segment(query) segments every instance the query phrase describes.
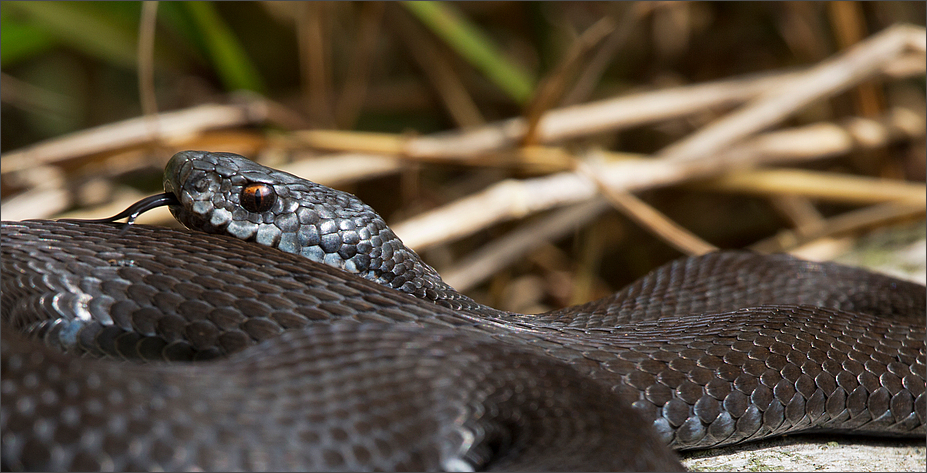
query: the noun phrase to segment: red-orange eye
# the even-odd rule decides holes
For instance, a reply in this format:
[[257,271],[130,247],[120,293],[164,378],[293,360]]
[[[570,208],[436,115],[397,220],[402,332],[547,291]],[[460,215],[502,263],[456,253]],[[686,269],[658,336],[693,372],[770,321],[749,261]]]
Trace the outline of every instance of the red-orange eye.
[[243,208],[251,212],[264,212],[270,209],[276,201],[276,193],[271,185],[257,183],[259,184],[250,184],[243,188],[240,197],[240,203]]

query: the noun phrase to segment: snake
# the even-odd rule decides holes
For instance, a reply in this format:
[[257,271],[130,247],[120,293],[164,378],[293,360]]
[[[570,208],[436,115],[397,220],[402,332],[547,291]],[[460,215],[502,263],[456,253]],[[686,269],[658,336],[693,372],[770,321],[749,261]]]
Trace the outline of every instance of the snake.
[[[819,432],[922,438],[925,434],[925,286],[860,269],[788,256],[727,250],[671,261],[608,298],[532,316],[496,310],[457,292],[398,238],[375,211],[355,197],[229,153],[186,151],[175,154],[164,167],[164,193],[146,198],[116,217],[99,221],[34,220],[2,223],[2,375],[0,379],[0,450],[3,470],[453,470],[684,470],[674,451],[718,447],[792,433]],[[135,216],[164,205],[186,229],[134,224]]]

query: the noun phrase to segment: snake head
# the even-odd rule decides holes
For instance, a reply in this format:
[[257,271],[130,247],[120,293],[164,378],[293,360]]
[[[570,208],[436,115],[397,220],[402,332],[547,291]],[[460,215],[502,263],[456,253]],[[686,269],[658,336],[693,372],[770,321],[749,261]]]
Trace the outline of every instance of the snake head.
[[166,193],[175,195],[180,204],[170,206],[170,210],[176,219],[189,228],[211,233],[224,234],[302,256],[404,291],[413,293],[424,290],[420,284],[410,282],[422,276],[443,284],[436,271],[426,264],[410,249],[405,246],[375,211],[351,194],[329,188],[284,172],[268,168],[236,154],[196,151],[184,151],[174,155],[166,165],[163,183]]

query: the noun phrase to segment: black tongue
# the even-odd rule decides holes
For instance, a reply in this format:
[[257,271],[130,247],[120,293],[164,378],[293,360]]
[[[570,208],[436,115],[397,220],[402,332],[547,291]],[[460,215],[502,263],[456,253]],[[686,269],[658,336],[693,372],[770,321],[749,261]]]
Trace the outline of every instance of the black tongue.
[[125,210],[114,216],[103,219],[60,219],[60,221],[102,223],[111,223],[127,217],[126,225],[131,225],[140,214],[158,207],[165,206],[179,206],[180,202],[173,193],[162,193],[145,198],[133,204]]

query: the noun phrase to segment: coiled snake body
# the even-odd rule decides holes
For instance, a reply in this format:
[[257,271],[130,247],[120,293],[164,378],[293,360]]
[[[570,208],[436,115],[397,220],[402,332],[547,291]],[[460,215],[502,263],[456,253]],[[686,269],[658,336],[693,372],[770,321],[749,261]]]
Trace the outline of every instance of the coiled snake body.
[[[165,194],[133,211],[164,204],[192,231],[90,222],[3,222],[1,466],[5,469],[322,470],[528,469],[681,470],[671,450],[718,446],[787,433],[818,430],[914,437],[925,434],[925,288],[919,285],[835,264],[806,262],[783,255],[763,256],[742,252],[723,252],[671,262],[611,297],[580,306],[533,316],[496,311],[457,293],[394,236],[379,216],[355,198],[227,153],[183,152],[173,156],[165,171]],[[154,361],[145,365],[96,357]]]

